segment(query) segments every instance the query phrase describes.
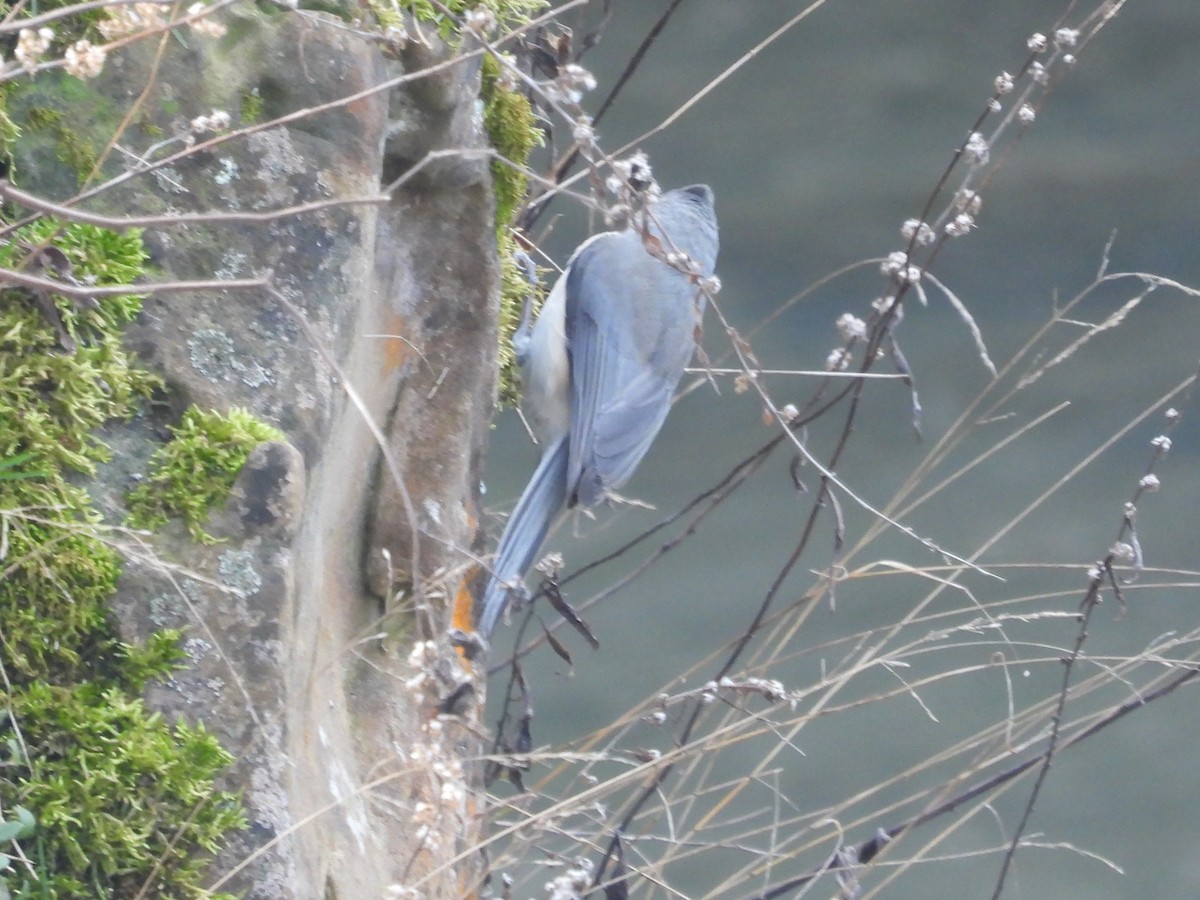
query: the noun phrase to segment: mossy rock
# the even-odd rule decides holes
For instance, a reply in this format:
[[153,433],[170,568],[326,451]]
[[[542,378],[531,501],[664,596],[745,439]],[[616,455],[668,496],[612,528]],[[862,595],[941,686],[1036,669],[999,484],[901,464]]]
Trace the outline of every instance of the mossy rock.
[[[21,827],[19,866],[6,840],[0,850],[0,894],[21,897],[89,898],[134,895],[147,884],[153,897],[198,897],[204,862],[230,831],[244,826],[237,796],[217,790],[213,781],[232,759],[203,727],[170,722],[144,708],[140,695],[148,680],[168,678],[182,659],[177,631],[158,631],[140,647],[121,640],[109,607],[122,564],[86,486],[86,478],[109,453],[94,431],[113,419],[128,418],[161,382],[135,364],[120,343],[123,329],[139,312],[142,298],[136,292],[84,302],[7,287],[0,297],[0,505],[3,514],[4,569],[0,571],[0,630],[4,637],[4,688],[0,695],[0,737],[7,752],[0,773],[0,809],[25,809],[33,824]],[[144,275],[145,252],[138,231],[117,234],[90,226],[43,220],[17,230],[0,250],[0,266],[35,270],[51,257],[56,273],[83,284],[126,285]]]
[[225,498],[253,449],[263,442],[286,439],[281,431],[260,421],[244,409],[234,408],[226,414],[204,411],[193,406],[185,412],[179,425],[170,427],[174,438],[156,453],[151,461],[151,472],[143,483],[130,492],[128,502],[131,523],[136,527],[157,528],[176,516],[183,519],[194,539],[206,543],[215,541],[202,527],[210,511]]

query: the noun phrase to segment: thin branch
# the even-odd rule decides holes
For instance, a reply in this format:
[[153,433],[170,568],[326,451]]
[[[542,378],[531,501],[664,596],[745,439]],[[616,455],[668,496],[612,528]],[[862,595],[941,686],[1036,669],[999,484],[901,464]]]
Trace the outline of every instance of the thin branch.
[[[1034,767],[1047,761],[1052,752],[1048,748],[1035,755],[962,791],[938,806],[889,827],[878,830],[875,836],[857,846],[853,858],[860,864],[869,862],[888,844],[897,837],[953,811],[968,801],[987,794],[1024,774]],[[1140,710],[1168,696],[1200,676],[1200,666],[1192,666],[1157,689],[1139,698],[1125,702],[1082,731],[1062,741],[1057,749],[1060,753],[1093,737],[1133,712]],[[746,896],[743,900],[771,900],[790,894],[834,867],[829,863],[820,868],[772,885],[759,892]]]
[[0,284],[9,283],[28,288],[82,299],[119,296],[134,294],[153,294],[216,290],[239,290],[263,288],[269,283],[267,278],[180,281],[153,283],[136,283],[119,286],[94,286],[71,284],[5,268],[0,268]]
[[356,205],[385,205],[391,199],[385,195],[320,200],[262,212],[225,211],[221,212],[164,214],[141,216],[107,216],[78,209],[53,202],[15,187],[6,180],[0,180],[0,198],[17,203],[29,209],[62,219],[120,231],[133,227],[148,228],[163,226],[172,227],[203,223],[264,223],[323,210],[328,208]]
[[[75,195],[66,203],[74,204],[90,198],[146,173],[170,166],[194,155],[220,146],[230,141],[272,129],[314,116],[320,113],[343,108],[377,95],[387,93],[400,86],[421,80],[475,59],[495,48],[484,46],[456,55],[413,72],[407,72],[364,89],[326,102],[288,113],[271,120],[246,126],[211,138],[152,162],[147,166],[120,174],[95,187]],[[520,35],[571,8],[585,4],[588,0],[569,0],[565,4],[507,33],[494,46],[501,46],[518,39]],[[0,239],[31,220],[27,219],[12,224],[0,230]]]
[[[35,29],[59,20],[95,10],[134,5],[142,0],[87,0],[87,2],[74,3],[37,15],[17,20],[11,24],[7,16],[4,23],[0,23],[0,35],[9,34],[26,29]],[[226,0],[225,5],[236,0]]]
[[[1077,633],[1070,653],[1063,661],[1062,681],[1051,722],[1051,730],[1041,766],[1003,860],[992,895],[992,900],[999,900],[1018,847],[1050,769],[1059,740],[1073,673],[1087,637],[1087,628],[1094,610],[1101,600],[1101,588],[1106,583],[1110,584],[1124,608],[1119,585],[1113,568],[1117,558],[1116,550],[1110,549],[1101,562],[1094,566],[1087,592],[1082,602]],[[1116,547],[1133,531],[1135,511],[1142,494],[1151,489],[1149,480],[1170,446],[1169,440],[1156,439],[1153,444],[1153,452],[1143,475],[1125,508],[1118,531]],[[1167,423],[1163,435],[1172,433],[1181,419],[1177,412]],[[1190,386],[1183,402],[1190,400]]]
[[[598,123],[612,105],[626,84],[640,66],[645,56],[683,0],[671,0],[670,6],[658,19],[639,45],[595,114],[593,122]],[[576,145],[566,157],[553,167],[549,174],[550,188],[539,197],[529,202],[520,219],[519,229],[526,232],[531,229],[556,193],[553,189],[574,166],[580,155],[580,148]]]
[[753,376],[770,375],[780,375],[859,380],[867,379],[882,380],[905,380],[906,376],[896,373],[850,372],[831,372],[826,370],[784,369],[739,368],[687,367],[685,373],[695,375],[729,375],[740,376],[748,374]]

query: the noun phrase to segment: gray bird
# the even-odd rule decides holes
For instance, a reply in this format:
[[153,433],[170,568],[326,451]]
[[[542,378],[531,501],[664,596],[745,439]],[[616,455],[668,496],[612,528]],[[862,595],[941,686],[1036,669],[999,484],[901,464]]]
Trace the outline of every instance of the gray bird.
[[595,236],[577,248],[548,298],[531,332],[514,338],[525,386],[524,409],[544,454],[505,526],[482,603],[479,631],[490,638],[514,590],[531,567],[555,519],[566,507],[591,507],[628,482],[665,421],[676,386],[693,354],[706,299],[696,279],[658,257],[680,251],[688,255],[700,277],[713,275],[718,249],[718,230],[710,187],[695,185],[666,192],[649,210],[647,239],[636,226]]

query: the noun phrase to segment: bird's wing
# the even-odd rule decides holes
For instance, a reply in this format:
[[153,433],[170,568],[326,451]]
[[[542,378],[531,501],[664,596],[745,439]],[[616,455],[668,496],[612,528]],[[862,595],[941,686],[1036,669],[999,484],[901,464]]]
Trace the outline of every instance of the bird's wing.
[[679,373],[664,371],[647,355],[647,348],[657,344],[657,335],[637,333],[640,328],[654,330],[658,324],[638,316],[637,304],[654,304],[656,267],[667,268],[644,251],[635,233],[606,234],[585,248],[573,261],[566,287],[566,327],[571,369],[571,416],[568,485],[570,500],[589,507],[627,482],[663,424]]

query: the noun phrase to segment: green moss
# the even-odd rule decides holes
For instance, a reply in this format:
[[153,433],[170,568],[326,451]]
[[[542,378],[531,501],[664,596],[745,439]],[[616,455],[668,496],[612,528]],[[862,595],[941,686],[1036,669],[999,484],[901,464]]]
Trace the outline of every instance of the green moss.
[[80,185],[86,182],[94,170],[100,158],[100,148],[78,131],[69,126],[63,113],[59,110],[42,107],[35,107],[28,110],[27,124],[31,131],[37,132],[41,131],[49,133],[54,138],[57,159],[74,172]]
[[233,407],[226,416],[192,407],[185,412],[179,425],[171,428],[173,439],[157,451],[151,461],[151,472],[143,482],[128,495],[130,522],[137,527],[157,528],[173,517],[183,518],[194,539],[203,542],[216,541],[201,528],[211,509],[224,500],[251,451],[260,443],[286,438],[279,430],[258,420],[246,410]]
[[491,9],[501,26],[527,23],[532,15],[548,6],[547,0],[437,0],[368,0],[369,5],[381,25],[385,27],[403,27],[405,14],[411,15],[418,21],[435,25],[443,38],[451,37],[455,27],[453,19],[447,17],[446,11],[456,17],[469,10],[480,9]]
[[61,123],[62,115],[59,111],[42,107],[32,107],[27,112],[27,124],[32,130],[39,131],[48,130],[56,127]]
[[143,134],[149,138],[156,140],[164,137],[166,133],[163,128],[151,120],[148,116],[143,114],[138,120],[138,124],[141,129]]
[[37,839],[32,857],[48,877],[40,887],[53,897],[134,896],[152,877],[152,863],[161,862],[162,880],[151,883],[150,896],[199,896],[201,891],[183,886],[199,884],[204,860],[191,851],[197,845],[210,852],[219,848],[214,837],[245,825],[236,796],[212,791],[211,773],[227,766],[233,759],[202,726],[169,725],[121,688],[92,684],[68,687],[34,683],[12,705],[12,715],[20,723],[30,776],[15,797],[20,804],[37,813]]
[[[198,727],[168,723],[145,709],[139,696],[148,680],[166,678],[180,663],[179,632],[161,631],[139,647],[122,641],[108,607],[121,568],[118,554],[104,539],[104,526],[86,489],[76,482],[109,453],[92,431],[110,419],[127,417],[159,381],[135,366],[120,345],[121,332],[141,307],[136,292],[80,305],[52,297],[63,328],[79,348],[64,353],[57,328],[29,292],[10,287],[0,292],[0,505],[4,521],[4,559],[0,574],[0,625],[4,679],[0,699],[0,810],[27,810],[29,820],[0,823],[0,836],[21,825],[20,848],[30,864],[0,865],[0,896],[82,898],[134,896],[149,879],[148,897],[199,897],[200,868],[228,831],[242,825],[237,797],[214,789],[214,779],[230,760],[213,737]],[[42,221],[18,230],[0,250],[0,266],[30,268],[43,247],[55,247],[76,281],[106,285],[129,284],[144,273],[145,251],[136,230],[120,235],[89,226]],[[0,862],[9,858],[0,839]]]
[[484,56],[482,68],[481,95],[484,106],[484,124],[491,144],[502,158],[492,162],[493,184],[496,201],[496,219],[498,227],[509,225],[525,196],[528,180],[524,170],[532,150],[541,143],[542,135],[530,102],[522,93],[502,87],[500,63],[493,56]]
[[240,97],[240,117],[242,125],[248,125],[260,121],[263,113],[264,101],[259,87],[254,88],[243,92]]
[[519,321],[524,300],[531,288],[514,254],[520,248],[510,225],[525,198],[528,182],[525,170],[530,154],[543,138],[531,105],[525,95],[502,86],[500,64],[491,56],[483,58],[481,94],[484,105],[484,122],[491,143],[501,157],[492,163],[493,186],[496,202],[497,243],[501,264],[501,292],[499,322],[499,401],[503,404],[515,404],[519,397],[519,377],[511,344],[512,335]]
[[14,167],[13,150],[16,142],[20,135],[20,129],[9,116],[7,106],[7,91],[4,86],[0,86],[0,164],[8,173],[8,177],[12,180]]
[[[93,675],[97,659],[107,659],[117,652],[116,634],[109,626],[106,602],[115,587],[120,565],[114,552],[95,538],[96,517],[83,490],[50,478],[46,481],[6,485],[0,492],[0,509],[26,509],[25,518],[13,520],[9,537],[10,564],[0,585],[0,617],[6,637],[5,668],[14,685],[44,677],[66,683]],[[35,507],[23,506],[33,498],[40,502]]]
[[[60,352],[60,337],[28,290],[9,288],[0,293],[0,458],[31,452],[52,469],[63,467],[91,475],[95,462],[108,458],[107,448],[90,433],[109,419],[127,417],[160,382],[155,376],[134,367],[116,336],[139,312],[142,298],[136,294],[101,298],[90,305],[74,303],[58,296],[54,301],[65,330],[79,346],[73,355]],[[18,230],[11,241],[0,247],[0,266],[21,269],[38,247],[53,246],[64,253],[76,281],[104,286],[128,284],[143,272],[145,254],[139,230],[119,234],[91,226],[42,220]]]
[[[13,143],[13,153],[18,169],[36,181],[41,189],[53,196],[66,196],[89,179],[125,113],[114,98],[89,81],[82,81],[58,69],[38,73],[36,78],[12,80],[5,85],[7,115],[21,132],[21,138]],[[121,169],[120,154],[110,154],[105,158],[107,174],[112,174]]]

